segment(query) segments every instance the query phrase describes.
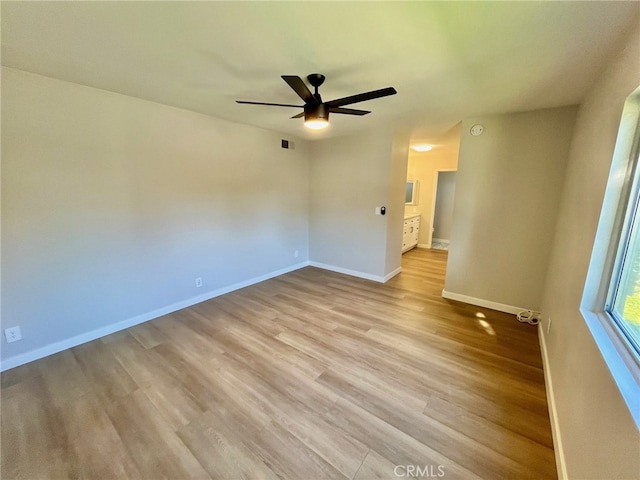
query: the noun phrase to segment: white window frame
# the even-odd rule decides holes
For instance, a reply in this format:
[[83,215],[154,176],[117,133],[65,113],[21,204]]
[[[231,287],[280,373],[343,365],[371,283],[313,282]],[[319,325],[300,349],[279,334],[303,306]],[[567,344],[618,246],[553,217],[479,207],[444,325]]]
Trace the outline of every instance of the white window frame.
[[628,228],[627,204],[640,184],[637,157],[640,146],[640,86],[627,99],[624,106],[602,208],[580,309],[588,327],[639,429],[640,427],[640,365],[635,351],[617,325],[607,312],[607,303],[610,298],[611,284],[618,267],[620,243]]

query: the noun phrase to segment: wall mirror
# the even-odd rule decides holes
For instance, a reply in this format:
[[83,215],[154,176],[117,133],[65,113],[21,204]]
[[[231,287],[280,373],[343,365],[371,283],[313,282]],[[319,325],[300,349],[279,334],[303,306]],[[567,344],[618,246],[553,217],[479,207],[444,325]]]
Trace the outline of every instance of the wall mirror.
[[406,182],[405,205],[417,205],[418,199],[418,180],[410,180]]

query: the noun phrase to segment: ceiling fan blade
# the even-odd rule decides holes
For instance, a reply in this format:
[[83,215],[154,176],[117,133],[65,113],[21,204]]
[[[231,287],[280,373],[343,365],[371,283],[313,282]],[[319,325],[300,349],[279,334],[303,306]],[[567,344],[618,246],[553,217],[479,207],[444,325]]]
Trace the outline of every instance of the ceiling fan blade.
[[286,104],[268,103],[262,102],[244,101],[240,101],[236,100],[236,103],[243,104],[258,105],[275,106],[286,107],[303,108],[303,106],[298,105]]
[[358,115],[360,116],[365,115],[370,113],[372,112],[368,111],[346,108],[335,107],[328,110],[332,113],[335,113],[353,115]]
[[307,86],[302,79],[298,76],[286,75],[282,75],[281,78],[297,93],[300,98],[304,100],[305,104],[313,104],[318,103],[310,91]]
[[329,101],[324,103],[330,108],[333,108],[351,104],[374,99],[396,94],[398,92],[392,87],[388,87],[386,88],[377,90],[359,94],[334,100]]
[[300,113],[289,118],[294,119],[295,119],[304,117],[304,111]]

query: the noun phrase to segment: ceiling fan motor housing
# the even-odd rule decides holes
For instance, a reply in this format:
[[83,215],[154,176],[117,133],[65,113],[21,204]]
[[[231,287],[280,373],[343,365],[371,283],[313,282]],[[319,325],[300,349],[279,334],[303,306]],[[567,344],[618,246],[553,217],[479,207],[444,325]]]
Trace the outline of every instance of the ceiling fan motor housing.
[[316,105],[305,104],[304,111],[305,121],[315,120],[322,119],[328,121],[329,115],[329,109],[326,104],[323,103]]

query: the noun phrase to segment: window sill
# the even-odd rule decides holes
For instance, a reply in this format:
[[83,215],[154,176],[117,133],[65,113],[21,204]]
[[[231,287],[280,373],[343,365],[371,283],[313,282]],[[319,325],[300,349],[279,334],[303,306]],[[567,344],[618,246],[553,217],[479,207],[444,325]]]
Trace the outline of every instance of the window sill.
[[640,369],[636,361],[628,351],[627,347],[614,330],[607,315],[603,312],[592,311],[581,309],[581,313],[621,393],[628,407],[638,429],[640,430]]

